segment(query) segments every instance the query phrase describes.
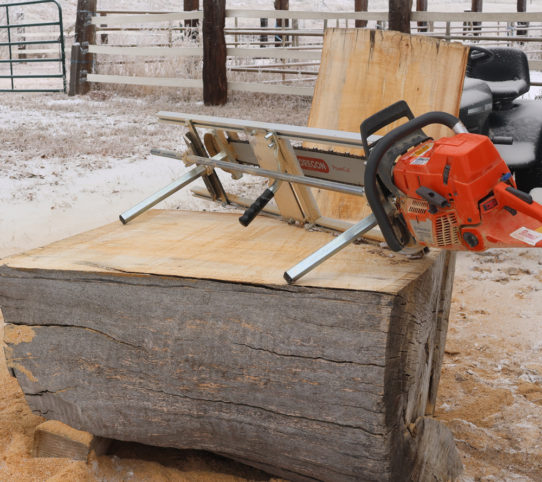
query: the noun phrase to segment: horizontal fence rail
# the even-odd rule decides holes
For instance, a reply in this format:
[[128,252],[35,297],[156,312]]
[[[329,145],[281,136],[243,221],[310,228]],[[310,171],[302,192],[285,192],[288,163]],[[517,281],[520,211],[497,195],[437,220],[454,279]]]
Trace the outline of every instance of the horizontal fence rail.
[[[227,47],[228,69],[232,78],[228,81],[229,89],[234,90],[312,95],[316,75],[317,77],[324,32],[328,27],[354,27],[357,20],[366,21],[370,28],[387,28],[388,12],[326,12],[316,11],[227,9],[225,34]],[[197,59],[203,56],[201,25],[204,16],[202,11],[178,12],[98,10],[89,22],[96,28],[97,38],[102,40],[102,44],[88,45],[88,52],[99,57],[96,66],[110,66],[116,62],[120,65],[150,65],[173,61],[172,70],[182,70],[178,65],[184,59]],[[531,70],[542,70],[542,12],[503,13],[483,12],[412,12],[411,21],[412,32],[416,34],[480,45],[499,45],[518,46],[527,52]],[[157,77],[146,75],[121,75],[117,73],[88,72],[87,81],[139,85],[202,88],[202,79]],[[256,80],[248,83],[242,76],[257,76]],[[145,36],[146,45],[140,39]]]
[[[203,81],[199,79],[158,78],[154,77],[139,77],[114,75],[94,74],[88,74],[88,82],[115,83],[130,85],[171,87],[184,88],[203,88]],[[294,87],[287,85],[279,85],[265,84],[265,92],[271,94],[295,95],[312,96],[314,87]],[[228,81],[228,89],[234,91],[253,92],[255,93],[262,92],[260,85],[255,83],[234,81]]]
[[[330,20],[345,20],[388,21],[388,11],[376,12],[354,12],[348,11],[338,12],[316,11],[267,10],[226,9],[226,18],[235,18],[258,19],[262,18],[285,19]],[[488,12],[419,12],[413,11],[411,15],[411,22],[505,22],[542,22],[542,12],[508,12],[504,13]],[[159,22],[175,20],[198,19],[203,20],[203,11],[177,12],[115,11],[98,10],[91,21],[95,25],[109,25],[115,22],[126,24]]]
[[[89,46],[89,52],[93,53],[111,55],[136,56],[186,57],[201,56],[203,53],[203,47],[117,47],[92,45],[94,46]],[[227,48],[227,55],[231,57],[265,58],[274,59],[291,59],[320,60],[321,54],[321,50],[300,50],[284,48],[266,48],[263,53],[262,50],[253,48]]]
[[91,19],[92,24],[101,26],[145,24],[187,20],[203,20],[203,12],[178,12],[176,13],[144,14],[126,15],[115,14],[94,17]]

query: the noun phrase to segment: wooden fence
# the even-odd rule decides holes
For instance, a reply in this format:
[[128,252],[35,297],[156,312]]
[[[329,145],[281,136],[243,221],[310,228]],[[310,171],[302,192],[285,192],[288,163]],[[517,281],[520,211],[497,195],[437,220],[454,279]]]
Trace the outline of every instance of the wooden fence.
[[[329,27],[354,27],[356,20],[366,20],[369,28],[386,28],[388,12],[320,12],[230,9],[226,11],[226,27],[224,31],[227,46],[228,86],[229,90],[311,96],[318,71],[324,32]],[[95,31],[95,43],[83,46],[85,54],[94,55],[93,70],[86,73],[86,82],[191,88],[203,88],[198,67],[190,76],[182,71],[183,60],[192,59],[193,65],[201,64],[203,49],[201,45],[202,32],[195,22],[201,27],[204,12],[151,12],[99,10],[89,20]],[[412,33],[480,45],[505,45],[518,46],[527,52],[531,68],[542,71],[542,13],[462,13],[412,12]],[[125,69],[126,73],[111,72],[111,65],[146,65],[169,62],[180,68],[171,76],[145,75]],[[277,19],[288,19],[282,26],[261,26],[276,23]]]

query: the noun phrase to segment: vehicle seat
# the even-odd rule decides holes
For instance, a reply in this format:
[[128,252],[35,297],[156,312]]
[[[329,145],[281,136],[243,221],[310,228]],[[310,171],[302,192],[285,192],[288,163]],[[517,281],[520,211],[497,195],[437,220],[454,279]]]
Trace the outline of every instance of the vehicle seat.
[[495,104],[502,104],[513,100],[528,91],[530,87],[530,78],[528,61],[526,55],[523,51],[512,48],[501,47],[488,49],[494,54],[491,58],[483,61],[469,63],[467,76],[479,79],[486,82],[493,94],[493,100]]

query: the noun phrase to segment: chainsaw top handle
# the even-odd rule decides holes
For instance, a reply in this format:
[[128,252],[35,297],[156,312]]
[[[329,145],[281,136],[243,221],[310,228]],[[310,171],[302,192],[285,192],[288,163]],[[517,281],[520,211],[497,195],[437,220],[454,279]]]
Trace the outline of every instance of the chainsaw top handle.
[[375,133],[384,127],[404,117],[410,120],[414,119],[414,115],[405,100],[401,100],[385,108],[366,119],[361,123],[360,128],[365,157],[368,157],[370,150],[376,143],[369,145],[368,138]]
[[[394,251],[401,251],[405,246],[398,238],[387,214],[383,203],[385,198],[377,177],[379,165],[386,153],[395,145],[405,138],[431,124],[440,124],[448,127],[458,134],[468,132],[464,126],[458,118],[448,113],[435,111],[411,119],[388,133],[380,139],[366,152],[367,160],[364,178],[365,184],[365,192],[367,199],[388,246]],[[366,127],[377,125],[381,128],[405,116],[410,117],[404,114],[397,117],[400,111],[404,112],[405,101],[399,102],[375,114],[362,123],[360,127],[362,138],[370,130]],[[387,123],[383,123],[383,114],[386,110],[390,115]],[[393,176],[390,171],[389,176]]]

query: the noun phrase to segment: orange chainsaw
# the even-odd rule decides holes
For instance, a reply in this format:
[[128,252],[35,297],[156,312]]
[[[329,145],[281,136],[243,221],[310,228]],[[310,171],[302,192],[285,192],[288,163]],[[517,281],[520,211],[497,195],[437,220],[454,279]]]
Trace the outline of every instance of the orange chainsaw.
[[[365,151],[369,153],[365,174],[365,190],[367,199],[388,246],[395,251],[411,252],[427,246],[453,250],[482,251],[490,248],[542,246],[542,206],[534,201],[531,195],[518,190],[509,169],[488,137],[469,133],[457,118],[445,112],[431,112],[415,118],[403,100],[366,119],[361,125],[361,133]],[[453,130],[456,135],[434,141],[426,136],[422,129],[431,124],[442,124]],[[408,117],[407,122],[391,131],[372,145],[367,144],[371,134],[402,117]]]
[[[389,249],[409,255],[421,254],[430,247],[453,250],[478,251],[499,247],[542,247],[542,205],[535,202],[530,194],[518,190],[511,173],[489,137],[469,133],[459,119],[445,112],[430,112],[415,118],[405,101],[400,101],[366,119],[360,126],[362,141],[367,158],[364,177],[365,195],[372,210],[371,214],[284,273],[284,277],[288,283],[294,282],[378,224]],[[434,141],[421,130],[430,124],[442,124],[453,130],[456,135]],[[380,138],[374,134],[384,127],[405,117],[409,120]],[[506,139],[499,139],[500,143],[507,143]]]

